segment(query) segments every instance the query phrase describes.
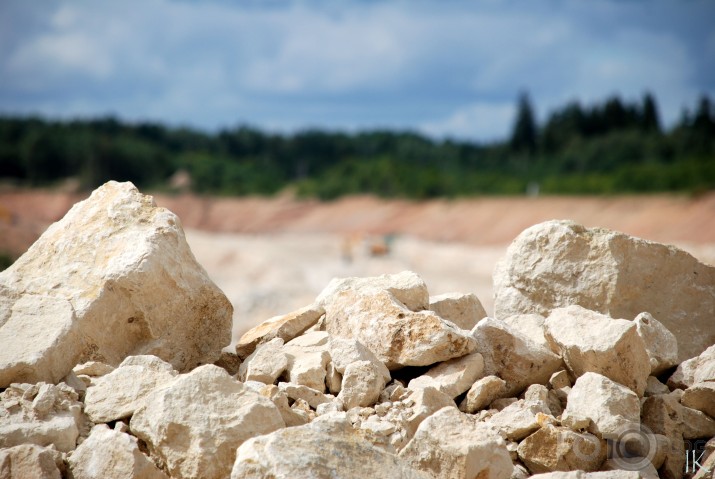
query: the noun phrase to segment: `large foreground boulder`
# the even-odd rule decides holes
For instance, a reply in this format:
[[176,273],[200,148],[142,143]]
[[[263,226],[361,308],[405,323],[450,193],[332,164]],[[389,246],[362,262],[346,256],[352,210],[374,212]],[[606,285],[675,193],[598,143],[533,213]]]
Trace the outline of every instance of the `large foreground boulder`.
[[554,309],[575,304],[618,318],[633,318],[646,310],[676,336],[678,342],[679,362],[697,355],[715,342],[715,323],[712,319],[715,308],[715,267],[702,264],[689,254],[674,247],[662,245],[604,229],[584,227],[569,221],[549,221],[529,228],[520,234],[509,247],[505,258],[500,261],[495,270],[495,316],[501,319],[517,314],[536,313],[546,316]]
[[236,461],[231,474],[231,479],[298,478],[330,478],[353,479],[380,478],[411,479],[430,479],[434,477],[425,472],[415,469],[404,461],[380,448],[376,447],[361,436],[360,432],[353,429],[343,413],[332,413],[303,426],[287,428],[248,440],[238,449]]
[[69,372],[75,364],[89,360],[98,360],[116,366],[128,355],[151,354],[167,361],[180,371],[186,371],[202,363],[214,362],[231,339],[232,305],[196,261],[185,239],[179,219],[170,211],[156,206],[152,197],[143,195],[130,183],[109,182],[93,192],[88,199],[75,205],[62,220],[52,225],[22,257],[0,275],[0,373],[0,388],[15,382],[57,382]]
[[164,465],[171,477],[179,479],[192,478],[218,479],[227,477],[233,465],[237,448],[247,439],[285,427],[281,414],[271,400],[232,378],[221,368],[211,365],[204,365],[185,375],[180,375],[171,383],[152,391],[144,400],[144,405],[136,411],[130,422],[131,431],[146,443],[150,452],[157,462]]

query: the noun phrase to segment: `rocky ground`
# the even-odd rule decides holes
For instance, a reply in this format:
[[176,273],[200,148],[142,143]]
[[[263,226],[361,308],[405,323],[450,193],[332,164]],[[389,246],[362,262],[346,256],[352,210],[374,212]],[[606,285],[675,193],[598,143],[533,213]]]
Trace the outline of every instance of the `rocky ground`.
[[[243,333],[231,348],[233,305],[192,254],[177,217],[128,184],[109,182],[73,208],[0,277],[0,478],[363,478],[367,476],[405,478],[713,478],[715,458],[715,270],[680,249],[562,220],[536,224],[516,236],[493,272],[494,303],[487,312],[478,294],[428,288],[429,281],[412,271],[368,277],[373,267],[398,266],[409,259],[410,242],[402,243],[392,256],[374,256],[373,245],[348,249],[342,244],[328,253],[337,278],[328,280],[323,269],[304,278],[321,288],[299,308],[271,318]],[[257,258],[241,248],[215,262],[225,265],[249,255],[258,279],[267,266],[301,253],[290,246],[295,238],[276,254]],[[435,248],[435,263],[449,268],[453,253]],[[202,241],[200,233],[192,233],[194,245]]]

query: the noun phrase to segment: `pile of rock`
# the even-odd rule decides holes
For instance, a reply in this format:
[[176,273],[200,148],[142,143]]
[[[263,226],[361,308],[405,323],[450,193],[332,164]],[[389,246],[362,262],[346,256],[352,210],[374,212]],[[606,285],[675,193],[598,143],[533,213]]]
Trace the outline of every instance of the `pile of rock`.
[[700,469],[696,477],[713,477],[707,466],[715,467],[715,420],[715,270],[678,250],[607,231],[586,229],[569,222],[550,222],[528,229],[515,241],[495,273],[496,318],[489,318],[474,294],[429,295],[425,283],[414,273],[333,280],[309,307],[266,321],[241,337],[234,354],[220,351],[230,343],[231,306],[191,255],[177,218],[128,185],[110,182],[75,207],[0,278],[0,477],[73,478],[444,478],[675,478]]

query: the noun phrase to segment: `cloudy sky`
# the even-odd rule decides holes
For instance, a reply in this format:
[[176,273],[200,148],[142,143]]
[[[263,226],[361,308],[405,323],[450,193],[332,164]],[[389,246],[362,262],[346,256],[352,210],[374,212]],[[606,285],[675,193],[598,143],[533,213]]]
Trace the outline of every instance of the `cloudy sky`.
[[518,91],[529,90],[539,117],[575,98],[587,104],[616,93],[629,100],[639,99],[647,89],[655,93],[664,123],[674,123],[684,106],[692,107],[703,92],[715,98],[715,2],[708,0],[558,0],[406,1],[350,0],[262,1],[82,0],[1,0],[0,5],[0,113],[36,113],[60,118],[113,114],[127,120],[152,120],[213,130],[245,123],[283,132],[312,127],[349,130],[385,127],[416,130],[439,137],[490,140],[506,137],[512,125]]

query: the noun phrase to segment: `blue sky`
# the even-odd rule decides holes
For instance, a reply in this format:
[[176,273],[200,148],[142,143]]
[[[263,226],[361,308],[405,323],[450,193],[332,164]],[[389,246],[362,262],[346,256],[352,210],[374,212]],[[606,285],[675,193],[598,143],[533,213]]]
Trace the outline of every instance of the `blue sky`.
[[616,93],[628,100],[639,99],[647,89],[656,95],[664,124],[673,124],[685,105],[692,108],[702,92],[715,98],[715,2],[683,0],[610,0],[356,1],[291,1],[51,0],[3,0],[0,4],[0,113],[37,113],[60,118],[114,114],[129,121],[150,120],[211,130],[245,123],[272,130],[288,132],[311,127],[348,130],[382,128],[412,129],[437,137],[485,140],[505,138],[511,129],[518,91],[529,90],[539,117],[575,98],[588,105]]

